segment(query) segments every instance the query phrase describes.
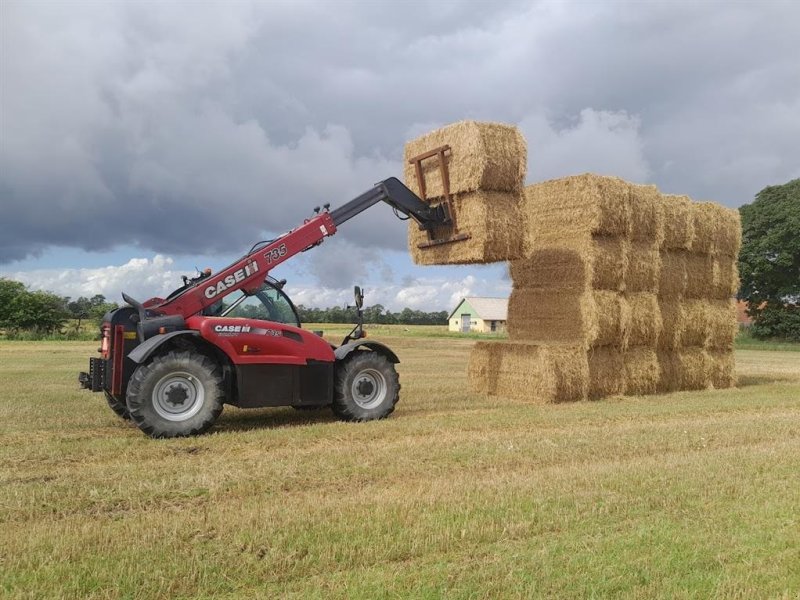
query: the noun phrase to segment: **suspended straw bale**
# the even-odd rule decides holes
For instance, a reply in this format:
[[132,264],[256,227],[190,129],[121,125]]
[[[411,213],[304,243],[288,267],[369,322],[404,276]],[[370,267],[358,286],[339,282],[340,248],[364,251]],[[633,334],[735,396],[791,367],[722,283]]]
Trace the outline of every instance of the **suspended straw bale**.
[[734,297],[738,291],[740,284],[737,259],[729,256],[721,255],[712,259],[712,278],[709,288],[709,296],[713,298],[722,299],[726,299]]
[[609,346],[591,348],[588,352],[589,384],[589,398],[592,399],[625,394],[625,365],[622,352],[619,347]]
[[735,359],[733,351],[712,351],[708,353],[711,371],[710,377],[712,386],[716,389],[725,389],[735,387],[737,382],[735,371]]
[[686,293],[687,285],[687,265],[686,258],[687,252],[683,250],[663,250],[660,252],[661,260],[661,264],[658,293],[662,298],[676,298],[681,297]]
[[651,293],[635,293],[625,295],[630,310],[629,333],[627,343],[631,346],[646,346],[655,348],[663,328],[662,318],[657,296]]
[[707,254],[699,254],[692,252],[686,254],[686,264],[687,284],[685,294],[687,298],[707,298],[711,291],[711,287],[714,277],[714,258]]
[[[479,191],[455,195],[451,204],[457,219],[458,232],[471,235],[469,239],[423,248],[419,248],[419,244],[429,240],[427,232],[420,230],[417,223],[410,219],[408,227],[408,239],[409,249],[414,263],[420,265],[453,264],[470,264],[512,260],[521,256],[522,240],[519,229],[520,216],[519,209],[519,195],[511,193]],[[447,238],[452,234],[452,228],[444,227],[436,229],[436,237]]]
[[691,249],[694,236],[694,215],[692,211],[692,201],[688,196],[670,195],[662,195],[662,208],[664,215],[664,239],[662,243],[662,249]]
[[657,392],[661,381],[661,369],[656,351],[647,347],[633,347],[626,350],[623,355],[625,384],[625,395],[634,395],[652,394]]
[[571,241],[587,245],[591,234],[611,236],[628,236],[631,228],[630,203],[630,184],[618,178],[585,174],[540,183],[526,187],[522,210],[527,219],[525,250],[526,256],[538,248],[554,245],[570,245]]
[[635,241],[646,242],[656,247],[661,246],[665,238],[665,216],[662,197],[655,185],[630,185],[631,239]]
[[589,373],[586,352],[582,347],[565,345],[540,345],[522,342],[477,342],[470,355],[469,378],[472,389],[477,392],[510,397],[533,402],[559,402],[585,399],[588,394]]
[[707,302],[706,309],[706,316],[708,324],[708,337],[706,341],[706,346],[708,349],[732,351],[738,330],[737,314],[735,300],[712,300]]
[[536,249],[527,257],[510,263],[510,273],[515,287],[534,289],[583,290],[589,288],[621,291],[627,258],[625,241],[621,238],[594,236],[586,246],[574,245],[568,247],[553,246]]
[[708,352],[701,348],[685,348],[674,351],[658,351],[658,357],[661,375],[657,391],[700,390],[711,387],[712,362]]
[[710,333],[710,307],[708,301],[704,300],[686,300],[683,304],[683,320],[681,324],[681,346],[692,346],[704,347],[707,345]]
[[628,247],[627,258],[627,266],[625,274],[625,290],[629,292],[649,292],[656,293],[658,289],[661,266],[661,256],[657,247],[645,242],[631,242]]
[[[421,197],[414,165],[408,162],[411,158],[448,144],[452,150],[444,156],[448,165],[451,194],[478,190],[493,191],[521,192],[527,169],[527,151],[526,142],[516,127],[504,124],[463,121],[435,130],[407,143],[405,147],[404,177],[407,186]],[[438,156],[422,161],[427,199],[441,198],[444,193]]]
[[659,298],[659,310],[662,320],[662,325],[661,332],[658,339],[657,348],[665,350],[674,350],[681,347],[682,343],[684,323],[684,304],[682,300],[671,298]]
[[585,346],[617,345],[622,347],[626,344],[629,330],[630,310],[627,303],[620,293],[608,291],[592,291],[579,294],[573,292],[557,293],[550,290],[532,289],[514,289],[509,299],[508,314],[508,333],[512,340],[532,340],[549,343],[556,342],[579,344]]

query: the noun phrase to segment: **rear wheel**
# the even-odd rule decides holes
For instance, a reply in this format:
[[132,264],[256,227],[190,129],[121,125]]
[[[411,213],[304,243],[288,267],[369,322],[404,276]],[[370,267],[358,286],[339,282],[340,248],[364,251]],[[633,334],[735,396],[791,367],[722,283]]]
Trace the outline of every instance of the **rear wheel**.
[[103,390],[107,402],[110,408],[120,417],[124,420],[130,420],[131,418],[124,398],[118,398],[106,390]]
[[154,438],[169,438],[195,435],[208,431],[222,411],[224,398],[222,376],[220,366],[206,356],[186,351],[172,351],[164,355],[155,357],[152,361],[137,368],[129,382],[127,394],[127,407],[132,419],[142,431]]
[[382,419],[392,413],[397,402],[400,387],[398,375],[393,364],[384,356],[372,351],[355,351],[337,365],[334,399],[331,408],[340,419],[347,421],[364,421]]

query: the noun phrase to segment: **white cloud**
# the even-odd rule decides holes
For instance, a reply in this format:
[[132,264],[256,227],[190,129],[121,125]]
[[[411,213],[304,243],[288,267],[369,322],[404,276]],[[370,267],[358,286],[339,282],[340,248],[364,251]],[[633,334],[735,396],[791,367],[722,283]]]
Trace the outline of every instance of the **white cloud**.
[[82,296],[90,297],[97,294],[102,294],[110,301],[121,302],[121,291],[141,301],[156,296],[164,296],[181,285],[180,272],[172,270],[174,262],[172,258],[156,255],[152,259],[142,258],[133,258],[123,265],[94,268],[68,269],[46,269],[12,272],[0,272],[0,276],[22,282],[34,290],[45,290],[74,298]]
[[[23,282],[32,289],[40,289],[71,297],[103,295],[111,301],[121,302],[121,291],[141,301],[156,296],[163,297],[181,285],[180,276],[186,272],[174,269],[174,259],[156,254],[153,258],[133,258],[123,265],[77,269],[46,269],[11,272],[0,272],[0,276]],[[426,311],[449,310],[463,297],[473,295],[502,297],[510,294],[510,282],[471,274],[458,278],[434,277],[405,278],[401,284],[389,282],[380,284],[380,275],[365,284],[367,306],[378,304],[392,310],[399,310],[407,307]],[[353,304],[353,289],[349,279],[344,279],[345,285],[338,281],[331,285],[290,281],[285,290],[295,304],[323,308]],[[355,278],[355,282],[368,280]]]

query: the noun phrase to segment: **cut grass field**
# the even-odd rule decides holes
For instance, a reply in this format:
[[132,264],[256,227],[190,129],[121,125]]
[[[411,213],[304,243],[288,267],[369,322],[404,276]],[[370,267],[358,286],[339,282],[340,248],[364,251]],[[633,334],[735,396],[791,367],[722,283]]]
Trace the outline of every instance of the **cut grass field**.
[[740,388],[546,406],[469,394],[466,384],[466,360],[473,341],[388,328],[379,338],[398,351],[403,388],[396,412],[386,421],[360,424],[337,423],[326,410],[308,413],[285,409],[242,411],[228,407],[212,434],[192,439],[153,441],[116,418],[100,395],[77,390],[76,376],[97,343],[0,342],[0,596],[12,598],[76,597],[119,598],[341,598],[675,597],[798,597],[800,583],[800,354],[785,351],[737,350]]

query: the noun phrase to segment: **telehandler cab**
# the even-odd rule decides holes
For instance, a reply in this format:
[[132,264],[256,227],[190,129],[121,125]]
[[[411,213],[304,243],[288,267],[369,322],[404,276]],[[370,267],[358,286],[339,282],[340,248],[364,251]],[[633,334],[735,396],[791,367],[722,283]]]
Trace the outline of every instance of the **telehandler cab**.
[[100,356],[89,359],[89,370],[78,375],[81,386],[95,392],[103,392],[111,408],[122,418],[130,419],[145,433],[158,439],[199,434],[211,428],[227,403],[241,408],[289,406],[300,408],[329,406],[341,420],[364,421],[384,418],[392,412],[399,398],[400,382],[394,365],[400,361],[395,353],[382,343],[365,340],[361,311],[363,292],[355,287],[358,323],[339,346],[330,345],[319,334],[302,329],[294,306],[282,289],[285,281],[275,281],[268,272],[290,258],[318,245],[348,220],[377,203],[384,202],[429,233],[424,246],[456,242],[469,236],[456,233],[448,201],[435,206],[424,202],[396,178],[390,178],[332,212],[327,205],[314,209],[316,214],[295,229],[273,240],[256,243],[245,256],[217,273],[207,271],[194,278],[184,277],[184,285],[164,299],[156,297],[140,302],[122,293],[127,305],[105,314],[101,328]]

